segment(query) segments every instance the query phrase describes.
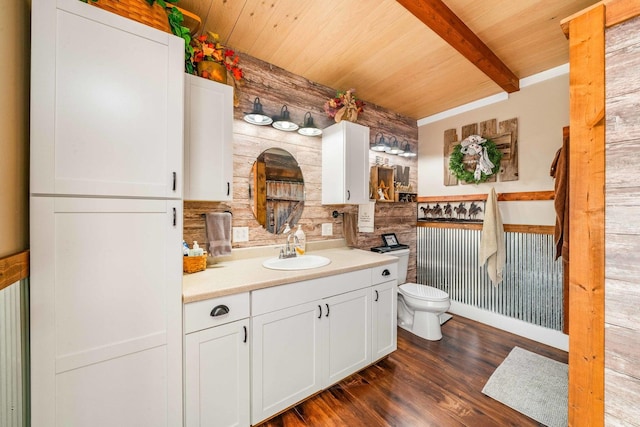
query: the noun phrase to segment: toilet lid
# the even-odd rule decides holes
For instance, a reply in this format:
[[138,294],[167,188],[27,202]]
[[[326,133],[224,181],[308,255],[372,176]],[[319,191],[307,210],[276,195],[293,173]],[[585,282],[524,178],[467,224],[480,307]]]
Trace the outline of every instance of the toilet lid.
[[400,285],[399,289],[401,293],[411,297],[424,300],[435,301],[444,301],[449,299],[449,295],[445,292],[439,289],[429,286],[420,284],[412,283],[408,283]]

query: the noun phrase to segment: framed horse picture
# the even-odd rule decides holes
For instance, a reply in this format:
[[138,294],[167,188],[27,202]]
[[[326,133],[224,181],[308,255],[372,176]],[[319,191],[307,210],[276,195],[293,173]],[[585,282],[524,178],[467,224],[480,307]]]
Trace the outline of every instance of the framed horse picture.
[[464,201],[449,201],[426,203],[418,203],[417,221],[448,222],[475,222],[482,223],[484,218],[485,200],[470,201],[466,200]]

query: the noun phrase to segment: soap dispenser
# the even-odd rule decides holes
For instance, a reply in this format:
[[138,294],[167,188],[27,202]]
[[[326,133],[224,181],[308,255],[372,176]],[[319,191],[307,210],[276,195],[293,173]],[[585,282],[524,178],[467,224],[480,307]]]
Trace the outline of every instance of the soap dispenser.
[[301,224],[298,224],[298,227],[294,235],[296,237],[295,248],[296,251],[298,255],[304,255],[304,254],[306,250],[306,237],[304,232],[301,227]]

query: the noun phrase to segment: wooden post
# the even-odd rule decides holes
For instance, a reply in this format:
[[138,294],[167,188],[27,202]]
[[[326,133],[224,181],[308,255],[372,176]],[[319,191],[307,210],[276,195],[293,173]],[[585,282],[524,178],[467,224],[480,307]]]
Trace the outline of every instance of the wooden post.
[[[563,274],[563,331],[565,334],[569,334],[569,327],[570,319],[569,315],[570,311],[569,302],[570,301],[569,274],[570,269],[569,264],[569,260],[565,253],[564,245],[568,247],[568,241],[567,244],[563,244],[562,252]],[[567,150],[570,151],[570,128],[568,126],[563,128],[563,150]],[[568,205],[567,201],[569,200],[571,188],[567,188],[568,191],[564,201],[565,205],[565,215],[568,215]],[[567,171],[570,167],[570,157],[567,152],[566,158],[567,160]],[[563,236],[566,238],[570,240],[570,236]]]
[[571,320],[569,327],[570,342],[569,351],[569,426],[604,426],[604,231],[605,139],[604,116],[605,97],[604,66],[605,61],[604,50],[605,6],[601,4],[572,20],[569,27],[570,51],[570,160],[569,179],[571,191],[570,206],[570,260],[569,271],[570,289],[569,316]]

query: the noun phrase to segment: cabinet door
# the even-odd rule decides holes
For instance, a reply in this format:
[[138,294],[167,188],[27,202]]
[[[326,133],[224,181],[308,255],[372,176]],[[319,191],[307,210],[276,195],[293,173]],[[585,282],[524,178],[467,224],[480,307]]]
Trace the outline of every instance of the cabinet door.
[[255,424],[275,414],[321,389],[322,364],[320,359],[321,331],[324,309],[319,303],[309,303],[257,316],[252,318],[252,424]]
[[183,116],[184,43],[182,39],[75,0],[34,0],[32,10],[31,151],[31,194],[87,195],[166,198],[181,199]]
[[397,280],[392,280],[372,287],[372,329],[371,334],[372,338],[371,342],[372,348],[372,360],[375,361],[396,350],[397,346]]
[[370,326],[371,319],[370,314],[370,297],[371,293],[369,288],[359,290],[336,296],[323,300],[325,311],[323,315],[323,326],[327,331],[327,342],[322,346],[325,353],[326,371],[324,388],[336,382],[368,365],[371,361]]
[[369,178],[368,153],[369,143],[369,128],[355,123],[343,121],[327,128],[323,131],[322,148],[322,204],[362,204],[368,202],[369,198],[368,188]]
[[213,427],[250,426],[249,351],[248,335],[249,319],[239,321],[187,334],[185,340],[185,399],[186,427],[195,427],[206,426]]
[[31,269],[30,273],[31,321],[31,370],[32,426],[175,426],[182,424],[182,351],[181,254],[182,214],[181,201],[126,199],[31,197]]
[[185,179],[184,200],[220,201],[227,201],[232,200],[233,162],[233,144],[232,135],[233,113],[233,87],[195,76],[186,74],[185,79],[185,115],[184,138],[185,144],[184,161]]
[[346,182],[346,203],[351,204],[363,204],[369,202],[369,162],[368,158],[369,142],[369,128],[350,122],[345,122],[346,136],[345,152],[346,160],[345,164]]

